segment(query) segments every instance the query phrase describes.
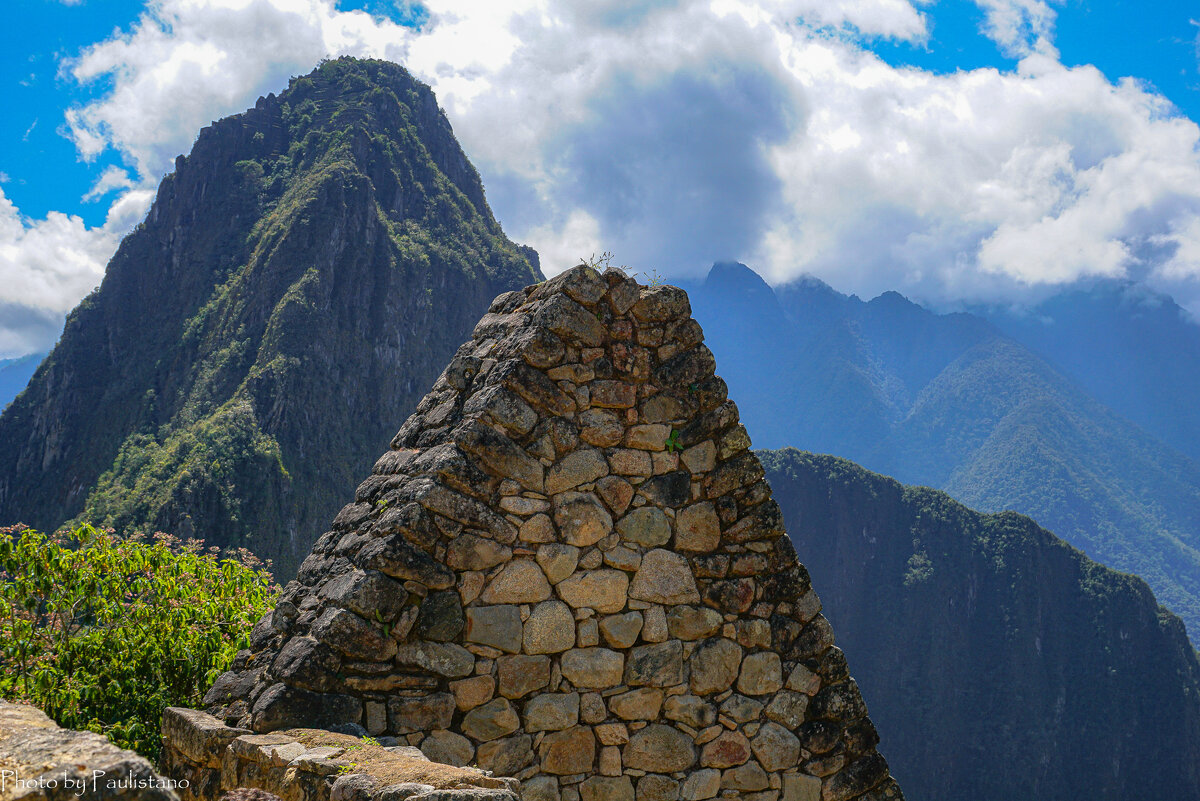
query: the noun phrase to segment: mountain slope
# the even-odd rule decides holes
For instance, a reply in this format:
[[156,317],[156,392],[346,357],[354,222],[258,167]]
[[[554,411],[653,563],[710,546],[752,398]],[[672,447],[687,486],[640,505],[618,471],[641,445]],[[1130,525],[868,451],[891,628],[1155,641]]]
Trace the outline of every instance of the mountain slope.
[[904,486],[844,460],[788,449],[759,453],[800,558],[809,566],[820,594],[881,731],[887,732],[892,771],[913,801],[1056,799],[1067,801],[1200,797],[1200,667],[1178,618],[1159,607],[1144,581],[1100,566],[1020,514],[976,514],[938,491]]
[[1200,460],[1200,379],[1200,326],[1169,297],[1125,281],[1109,280],[1063,292],[1024,312],[992,308],[977,310],[1005,334],[1039,354],[1105,404],[1195,460]]
[[[1200,631],[1200,466],[1103,404],[1031,351],[1006,337],[983,319],[969,314],[936,315],[891,292],[867,302],[840,294],[810,278],[773,292],[747,267],[724,265],[712,272],[720,277],[691,288],[693,307],[721,364],[737,364],[724,372],[756,442],[769,448],[791,445],[842,456],[908,483],[937,487],[985,511],[1012,509],[1028,515],[1104,564],[1145,577],[1163,603],[1182,616],[1192,632]],[[756,299],[753,304],[723,304],[728,296]]]
[[125,530],[162,530],[223,545],[245,545],[276,561],[279,576],[286,579],[380,448],[496,294],[538,280],[536,255],[509,242],[488,210],[479,177],[462,152],[431,91],[392,63],[338,59],[291,83],[287,91],[203,130],[191,152],[163,182],[146,221],[120,245],[100,288],[71,313],[59,344],[36,372],[28,389],[0,418],[0,520],[50,528],[78,515]]

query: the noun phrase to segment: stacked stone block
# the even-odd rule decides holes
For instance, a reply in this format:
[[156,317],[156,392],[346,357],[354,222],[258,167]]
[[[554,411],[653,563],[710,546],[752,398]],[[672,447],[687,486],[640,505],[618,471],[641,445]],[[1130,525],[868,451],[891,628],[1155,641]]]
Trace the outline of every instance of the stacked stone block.
[[903,797],[876,748],[878,737],[804,568],[798,561],[759,463],[682,290],[668,286],[642,286],[615,269],[600,273],[582,265],[542,284],[499,296],[348,504],[317,543],[277,606],[254,630],[252,646],[211,689],[205,703],[229,722],[258,731],[359,722],[370,734],[400,737],[437,761],[478,767],[521,779],[525,801],[689,801],[736,796],[752,801],[878,801]]

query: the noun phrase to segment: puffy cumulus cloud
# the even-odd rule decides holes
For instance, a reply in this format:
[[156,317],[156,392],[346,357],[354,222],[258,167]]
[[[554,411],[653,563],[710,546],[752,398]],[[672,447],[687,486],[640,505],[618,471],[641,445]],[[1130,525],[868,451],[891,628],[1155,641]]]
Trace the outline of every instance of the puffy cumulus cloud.
[[[985,33],[1021,62],[1015,71],[988,69],[941,74],[891,66],[870,51],[874,39],[927,41],[927,4],[908,0],[650,0],[635,5],[617,0],[427,0],[418,30],[321,0],[155,0],[133,27],[83,51],[63,67],[74,79],[112,87],[68,112],[68,129],[84,158],[115,147],[143,180],[156,180],[210,119],[241,110],[325,57],[348,54],[396,59],[433,86],[467,152],[482,172],[490,201],[510,236],[538,247],[551,274],[596,251],[611,249],[634,270],[679,275],[701,272],[715,259],[741,258],[776,282],[812,272],[840,289],[871,295],[892,288],[931,302],[1010,300],[1088,276],[1132,276],[1170,287],[1184,301],[1200,309],[1200,131],[1159,96],[1131,80],[1113,83],[1092,67],[1063,67],[1053,46],[1055,12],[1045,0],[976,0],[985,13]],[[54,216],[23,229],[23,240],[53,229],[76,237],[73,253],[98,253],[116,241]],[[52,270],[46,282],[78,297],[82,287],[59,279]]]
[[261,95],[283,87],[291,75],[307,73],[322,58],[343,54],[405,60],[409,29],[359,11],[339,12],[332,0],[154,0],[131,29],[89,47],[63,64],[63,72],[85,85],[107,79],[112,87],[98,100],[67,109],[67,129],[82,157],[90,159],[110,146],[121,151],[143,177],[158,177],[168,170],[175,155],[188,149],[198,130],[213,119],[246,109]]
[[1057,52],[1052,44],[1056,14],[1044,0],[974,0],[985,14],[983,32],[996,43],[1008,56],[1019,57],[1039,53],[1056,56]]
[[890,68],[868,53],[812,40],[796,44],[788,60],[813,109],[806,127],[772,152],[776,170],[785,179],[784,215],[768,233],[758,256],[777,280],[794,274],[798,266],[842,287],[870,294],[890,286],[933,301],[1022,297],[1032,288],[1067,283],[1087,276],[1127,276],[1154,281],[1187,274],[1193,283],[1200,278],[1200,262],[1188,261],[1187,243],[1200,200],[1200,128],[1174,113],[1165,99],[1128,80],[1114,85],[1092,67],[1068,69],[1053,60],[1033,55],[1014,74],[985,70],[942,75]]
[[144,216],[152,197],[150,190],[126,190],[110,208],[103,226],[88,228],[80,217],[54,211],[38,221],[25,220],[0,189],[0,358],[43,350],[51,346],[59,333],[65,313],[101,282],[104,267],[123,235]]

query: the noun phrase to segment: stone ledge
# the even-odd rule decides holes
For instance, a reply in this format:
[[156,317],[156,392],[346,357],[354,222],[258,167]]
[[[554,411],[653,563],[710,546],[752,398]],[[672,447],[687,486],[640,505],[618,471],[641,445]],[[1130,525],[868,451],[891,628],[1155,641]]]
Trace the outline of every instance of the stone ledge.
[[36,707],[0,701],[0,801],[77,801],[81,798],[129,801],[181,801],[172,781],[160,776],[146,759],[135,753],[118,747],[99,734],[61,728]]
[[313,729],[296,729],[260,734],[229,726],[201,711],[169,707],[163,715],[164,769],[180,786],[181,801],[217,801],[225,791],[241,787],[262,789],[288,801],[517,801],[518,782],[514,779],[494,777],[484,771],[441,764],[429,760],[415,748],[405,746],[387,747],[354,736]]

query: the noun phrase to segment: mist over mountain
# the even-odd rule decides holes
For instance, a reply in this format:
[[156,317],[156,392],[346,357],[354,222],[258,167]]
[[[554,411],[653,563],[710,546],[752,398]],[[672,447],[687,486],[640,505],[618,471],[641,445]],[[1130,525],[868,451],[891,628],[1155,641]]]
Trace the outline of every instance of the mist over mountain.
[[0,417],[0,521],[51,529],[77,516],[127,532],[160,530],[221,546],[242,544],[275,561],[278,576],[287,579],[353,487],[496,294],[540,279],[535,253],[510,243],[489,211],[478,175],[460,148],[431,91],[393,63],[339,59],[291,82],[286,92],[261,98],[255,108],[205,127],[188,156],[164,179],[145,222],[126,238],[108,266],[102,285],[69,315],[59,344],[38,368],[27,390]]
[[1200,456],[1200,324],[1168,296],[1131,282],[1110,280],[1064,291],[1026,310],[982,306],[976,311],[1009,337],[1043,357],[1102,402],[1196,461]]
[[[1190,631],[1200,631],[1200,466],[1181,451],[1102,402],[1054,362],[1013,339],[983,317],[965,313],[935,314],[891,291],[869,301],[841,294],[813,278],[771,289],[756,273],[741,264],[719,263],[704,282],[690,287],[694,308],[758,446],[773,448],[792,446],[842,456],[905,482],[944,489],[962,501],[985,511],[1013,510],[1024,513],[1104,564],[1145,577],[1160,601],[1184,618]],[[1107,359],[1171,360],[1171,337],[1159,336],[1156,355],[1137,358],[1138,344],[1114,335],[1108,349],[1055,344],[1079,363],[1102,364]],[[1188,393],[1189,372],[1158,394],[1149,387],[1110,392],[1147,419]],[[1134,374],[1156,374],[1167,384],[1172,380],[1167,367],[1111,367],[1129,385]],[[1189,323],[1177,316],[1155,324],[1169,332]],[[1186,415],[1158,428],[1192,431]],[[1191,341],[1181,337],[1178,360],[1186,365]],[[1124,330],[1144,330],[1147,326],[1133,318]],[[1153,398],[1157,407],[1139,403],[1138,397]]]

